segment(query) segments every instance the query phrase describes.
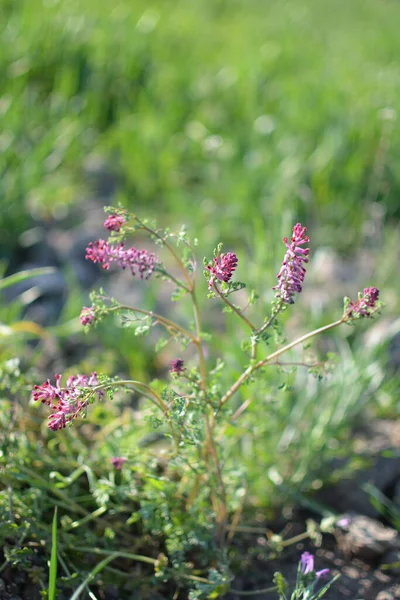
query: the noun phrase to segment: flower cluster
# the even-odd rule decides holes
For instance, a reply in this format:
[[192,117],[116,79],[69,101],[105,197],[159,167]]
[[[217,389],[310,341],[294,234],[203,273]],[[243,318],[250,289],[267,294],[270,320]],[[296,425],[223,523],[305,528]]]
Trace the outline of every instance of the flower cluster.
[[229,252],[225,254],[223,253],[219,256],[214,257],[213,264],[207,265],[207,269],[211,275],[209,281],[209,289],[211,289],[213,285],[215,280],[217,279],[226,283],[230,281],[234,271],[235,271],[238,263],[238,259],[235,253]]
[[179,358],[170,361],[171,366],[170,373],[174,373],[181,376],[186,369],[184,365],[184,360]]
[[287,248],[287,251],[280,270],[277,276],[278,284],[272,289],[277,290],[276,297],[281,299],[285,303],[294,304],[294,294],[302,291],[302,285],[306,271],[302,263],[308,263],[309,258],[309,248],[301,248],[302,245],[309,242],[309,237],[305,235],[307,229],[298,222],[293,228],[293,233],[290,241],[286,238],[282,238]]
[[328,575],[330,570],[326,568],[321,570],[314,573],[314,565],[314,556],[308,552],[304,552],[301,557],[300,566],[301,571],[303,575],[306,575],[313,572],[315,575],[315,577],[317,580]]
[[112,457],[111,459],[111,463],[116,470],[121,470],[122,468],[122,467],[127,460],[127,458],[123,457]]
[[379,290],[374,287],[364,288],[362,295],[360,292],[359,297],[357,301],[353,302],[350,301],[346,311],[346,316],[351,317],[359,316],[360,317],[370,317],[377,308],[377,303],[379,299]]
[[[99,385],[96,372],[93,372],[90,376],[82,375],[78,375],[69,377],[66,383],[65,387],[61,387],[61,375],[55,375],[56,384],[53,386],[49,379],[41,385],[35,385],[32,392],[32,400],[39,401],[51,407],[52,413],[49,417],[48,427],[54,431],[65,428],[67,424],[77,417],[83,414],[90,401],[90,391],[93,395],[93,388]],[[101,389],[96,389],[95,393],[100,400],[105,394]]]
[[109,215],[105,221],[104,224],[105,229],[109,231],[114,231],[119,232],[121,228],[121,227],[126,221],[125,217],[121,215]]
[[80,317],[80,321],[82,325],[87,326],[85,325],[90,325],[96,320],[95,311],[93,307],[83,307],[81,310]]
[[129,267],[133,276],[138,273],[141,279],[148,279],[151,275],[158,264],[158,258],[152,253],[132,247],[125,249],[124,244],[121,243],[114,245],[100,239],[100,240],[89,244],[86,250],[86,259],[101,264],[104,269],[108,270],[112,262],[116,262],[122,269]]

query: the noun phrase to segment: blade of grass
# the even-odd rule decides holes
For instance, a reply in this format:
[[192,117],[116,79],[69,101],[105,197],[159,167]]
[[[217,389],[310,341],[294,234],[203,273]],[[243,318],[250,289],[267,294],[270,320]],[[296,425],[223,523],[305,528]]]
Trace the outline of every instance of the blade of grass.
[[52,544],[50,565],[49,572],[49,579],[48,596],[49,600],[55,600],[56,587],[57,571],[57,505],[55,508],[52,526]]
[[69,600],[77,600],[86,587],[90,582],[107,564],[113,560],[118,557],[119,553],[113,553],[112,555],[104,559],[94,567],[74,593]]
[[55,273],[56,269],[53,267],[44,267],[35,269],[22,271],[19,272],[4,278],[0,280],[0,290],[2,290],[33,277]]

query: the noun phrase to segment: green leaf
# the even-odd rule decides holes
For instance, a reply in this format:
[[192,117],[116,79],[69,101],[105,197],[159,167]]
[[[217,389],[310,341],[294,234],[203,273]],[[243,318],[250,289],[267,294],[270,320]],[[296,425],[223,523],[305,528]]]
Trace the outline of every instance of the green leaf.
[[119,553],[113,553],[112,555],[102,560],[87,576],[71,597],[70,600],[77,600],[86,587],[93,579],[106,565],[119,556]]
[[52,544],[50,564],[49,573],[49,579],[48,596],[49,600],[54,600],[56,592],[57,568],[57,505],[55,508],[52,525]]
[[55,273],[56,269],[53,267],[45,267],[29,270],[21,271],[0,280],[0,290],[2,290],[33,277]]

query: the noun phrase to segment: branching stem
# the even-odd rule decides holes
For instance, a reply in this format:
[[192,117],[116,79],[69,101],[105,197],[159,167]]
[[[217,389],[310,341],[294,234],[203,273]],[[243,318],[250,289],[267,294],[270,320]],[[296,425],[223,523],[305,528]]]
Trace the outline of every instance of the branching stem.
[[243,320],[250,329],[255,332],[256,328],[251,322],[242,312],[242,311],[232,304],[228,299],[221,291],[218,287],[215,281],[213,283],[213,287],[216,293],[229,308],[238,315],[241,320]]
[[340,325],[344,322],[343,316],[341,319],[306,334],[297,339],[280,349],[271,354],[264,359],[256,363],[249,366],[236,381],[221,399],[218,407],[222,407],[243,384],[247,380],[250,375],[270,362],[299,344],[319,334],[334,328]]
[[168,330],[172,329],[189,339],[194,343],[196,340],[195,336],[190,332],[177,324],[173,321],[167,318],[153,312],[126,305],[121,305],[114,307],[109,308],[110,311],[126,310],[141,314],[146,315],[152,318],[157,322],[161,324]]

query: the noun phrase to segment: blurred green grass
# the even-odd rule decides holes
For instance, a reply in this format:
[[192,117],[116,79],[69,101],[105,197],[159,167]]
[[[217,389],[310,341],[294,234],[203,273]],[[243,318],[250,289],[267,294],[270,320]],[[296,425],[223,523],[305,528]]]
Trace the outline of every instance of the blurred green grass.
[[[202,228],[212,243],[221,236],[248,244],[253,238],[265,254],[264,231],[268,227],[271,244],[282,235],[282,219],[288,222],[296,215],[312,225],[322,241],[347,250],[362,240],[364,215],[370,201],[382,203],[386,217],[398,216],[399,144],[395,120],[399,107],[400,83],[395,62],[400,50],[397,24],[400,8],[395,2],[329,0],[323,3],[308,0],[279,2],[241,1],[187,1],[119,2],[64,0],[22,0],[11,2],[1,1],[0,67],[2,74],[0,113],[1,225],[9,242],[27,226],[28,215],[47,219],[56,218],[82,197],[86,182],[84,165],[99,159],[118,176],[119,190],[128,205],[141,205],[154,214],[162,214],[177,222],[186,221]],[[386,145],[379,154],[383,126]],[[371,184],[371,172],[379,171]]]

